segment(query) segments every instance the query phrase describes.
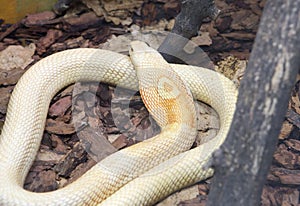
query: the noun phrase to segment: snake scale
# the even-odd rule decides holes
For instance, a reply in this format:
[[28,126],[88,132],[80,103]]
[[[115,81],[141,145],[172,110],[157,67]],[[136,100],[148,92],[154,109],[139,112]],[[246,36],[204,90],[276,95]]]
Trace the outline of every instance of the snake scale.
[[[0,205],[151,205],[173,192],[181,188],[192,184],[213,174],[213,170],[207,166],[213,152],[222,144],[226,137],[234,114],[237,95],[237,90],[231,81],[216,72],[200,67],[173,64],[168,64],[159,53],[142,42],[134,41],[131,45],[130,57],[114,52],[99,49],[83,48],[68,50],[51,55],[33,65],[21,78],[15,87],[9,103],[5,122],[0,139]],[[49,105],[52,97],[62,88],[77,81],[99,81],[118,86],[131,89],[139,89],[145,105],[161,128],[161,133],[152,138],[112,154],[98,163],[76,181],[59,190],[42,193],[35,193],[23,189],[24,181],[40,145]],[[189,150],[195,138],[196,132],[196,117],[193,98],[200,100],[212,106],[218,114],[220,119],[220,128],[216,137],[209,141],[193,149]]]

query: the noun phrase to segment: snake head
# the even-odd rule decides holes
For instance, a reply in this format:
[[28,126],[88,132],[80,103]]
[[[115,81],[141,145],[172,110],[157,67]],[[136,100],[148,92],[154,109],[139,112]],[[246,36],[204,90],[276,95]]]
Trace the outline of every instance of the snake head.
[[136,68],[148,61],[150,60],[153,61],[153,54],[155,57],[159,57],[160,56],[158,52],[154,49],[144,42],[140,41],[132,41],[130,44],[129,55],[130,53],[131,60],[133,64],[135,67]]
[[143,52],[156,52],[156,50],[155,50],[148,45],[147,43],[140,41],[132,41],[130,44],[130,49],[129,51],[130,55],[135,53],[138,52],[136,53]]

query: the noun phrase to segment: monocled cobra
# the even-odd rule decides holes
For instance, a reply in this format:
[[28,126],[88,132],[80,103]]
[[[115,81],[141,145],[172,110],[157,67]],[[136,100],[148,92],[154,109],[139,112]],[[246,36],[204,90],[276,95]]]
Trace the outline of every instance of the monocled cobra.
[[[192,184],[213,174],[213,170],[208,167],[212,154],[224,141],[228,132],[234,113],[237,95],[237,91],[232,82],[220,74],[213,71],[198,67],[173,64],[168,64],[157,51],[149,47],[145,43],[134,41],[131,47],[131,57],[105,50],[85,48],[69,50],[57,53],[43,59],[30,68],[21,78],[15,87],[9,103],[5,122],[0,139],[0,205],[150,205],[155,203],[176,190]],[[99,81],[135,90],[139,87],[145,105],[161,128],[161,133],[152,138],[112,154],[98,163],[77,180],[63,188],[54,191],[42,193],[35,193],[23,189],[24,181],[37,153],[41,140],[48,110],[51,99],[60,89],[77,81]],[[196,99],[200,100],[212,106],[218,114],[220,119],[220,128],[216,137],[209,141],[193,149],[189,150],[195,138],[196,132],[196,115],[192,95]]]

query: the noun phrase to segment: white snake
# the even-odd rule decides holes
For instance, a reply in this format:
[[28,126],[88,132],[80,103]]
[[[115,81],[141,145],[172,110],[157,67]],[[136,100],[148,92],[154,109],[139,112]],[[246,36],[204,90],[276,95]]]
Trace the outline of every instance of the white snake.
[[[213,170],[206,166],[213,152],[224,142],[234,114],[237,92],[232,82],[220,74],[203,68],[172,64],[168,64],[157,52],[141,42],[132,42],[131,57],[105,50],[85,48],[69,50],[54,54],[40,61],[30,68],[22,77],[16,86],[10,99],[5,123],[0,138],[0,205],[147,205],[151,205],[178,189],[192,184],[213,174]],[[139,79],[140,90],[143,100],[148,109],[162,129],[161,133],[155,137],[112,154],[97,164],[76,181],[59,190],[42,193],[35,193],[23,189],[24,180],[31,166],[39,147],[43,132],[49,104],[54,94],[64,87],[77,81],[100,81],[132,89],[137,89],[138,85],[137,75]],[[215,138],[187,152],[196,137],[196,116],[192,96],[212,106],[220,116],[220,130]]]

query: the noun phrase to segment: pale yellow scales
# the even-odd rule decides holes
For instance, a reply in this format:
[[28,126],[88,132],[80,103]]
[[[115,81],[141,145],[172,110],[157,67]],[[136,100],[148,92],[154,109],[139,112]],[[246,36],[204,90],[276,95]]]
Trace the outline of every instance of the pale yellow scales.
[[[0,138],[0,205],[149,205],[153,204],[174,191],[208,177],[213,174],[213,170],[206,166],[213,152],[222,144],[226,137],[234,114],[237,92],[232,82],[220,74],[203,68],[182,65],[168,64],[157,51],[153,50],[144,43],[135,41],[131,46],[130,57],[109,51],[96,49],[74,49],[54,54],[38,62],[27,71],[19,81],[14,90],[9,103],[6,119]],[[34,159],[40,144],[48,108],[51,99],[61,88],[77,81],[100,81],[126,88],[137,89],[138,85],[138,78],[141,94],[145,105],[162,129],[160,134],[148,140],[117,152],[106,158],[97,164],[76,181],[61,189],[52,192],[40,193],[35,193],[24,190],[22,186]],[[191,146],[196,136],[196,116],[193,101],[193,97],[210,105],[218,112],[220,119],[220,130],[214,139],[194,149],[187,151]]]

